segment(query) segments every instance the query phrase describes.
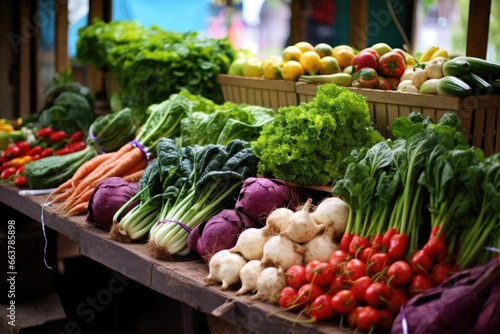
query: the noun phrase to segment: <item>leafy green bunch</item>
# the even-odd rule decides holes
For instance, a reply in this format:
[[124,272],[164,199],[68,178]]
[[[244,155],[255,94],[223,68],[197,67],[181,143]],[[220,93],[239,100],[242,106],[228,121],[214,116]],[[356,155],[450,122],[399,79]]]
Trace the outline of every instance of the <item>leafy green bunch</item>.
[[343,176],[346,168],[344,161],[350,154],[352,150],[357,150],[363,147],[370,147],[379,142],[384,140],[383,136],[373,128],[366,99],[360,95],[334,84],[323,84],[318,87],[317,96],[309,103],[302,103],[297,106],[281,107],[273,122],[264,126],[258,139],[252,142],[252,147],[255,153],[260,159],[259,172],[267,176],[272,176],[285,180],[305,185],[325,185]]

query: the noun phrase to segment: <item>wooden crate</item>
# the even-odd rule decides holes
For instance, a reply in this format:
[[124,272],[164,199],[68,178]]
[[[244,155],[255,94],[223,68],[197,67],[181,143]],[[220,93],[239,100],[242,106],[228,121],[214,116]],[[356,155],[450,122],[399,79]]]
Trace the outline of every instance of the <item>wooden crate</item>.
[[[471,145],[482,148],[487,156],[500,151],[500,95],[471,96],[463,98],[448,96],[426,95],[411,93],[370,89],[364,89],[348,87],[348,89],[366,97],[368,102],[370,113],[376,129],[386,138],[392,138],[390,126],[398,116],[406,116],[412,112],[420,112],[426,116],[430,116],[436,123],[446,112],[456,112],[462,120],[462,126]],[[300,102],[310,102],[316,94],[317,85],[297,82],[296,89]]]
[[218,77],[218,82],[221,86],[225,101],[229,101],[237,103],[242,103],[262,106],[274,109],[276,112],[280,107],[287,106],[298,105],[298,98],[295,87],[295,82],[283,80],[271,80],[260,78],[256,78],[219,74]]

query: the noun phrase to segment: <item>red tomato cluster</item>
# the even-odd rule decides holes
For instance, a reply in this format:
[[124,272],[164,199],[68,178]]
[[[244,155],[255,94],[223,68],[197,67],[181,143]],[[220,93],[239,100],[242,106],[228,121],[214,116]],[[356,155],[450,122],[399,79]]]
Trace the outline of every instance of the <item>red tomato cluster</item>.
[[387,90],[396,90],[400,82],[400,79],[406,69],[406,56],[403,50],[396,48],[380,56],[376,50],[372,48],[366,48],[362,50],[352,59],[351,64],[355,73],[353,75],[353,86],[360,88],[367,88]]
[[[413,254],[411,259],[404,258],[407,243],[400,242],[400,235],[391,230],[385,235],[386,246],[383,246],[383,234],[376,240],[369,241],[365,238],[350,237],[350,243],[344,242],[340,249],[332,253],[327,262],[312,261],[304,265],[292,265],[286,272],[287,287],[282,290],[278,302],[281,308],[300,312],[308,315],[314,322],[344,317],[352,328],[367,331],[379,329],[386,330],[391,328],[395,317],[402,306],[413,296],[435,286],[440,284],[455,271],[446,260],[447,251],[442,237],[438,236],[438,229],[435,228],[425,246]],[[388,254],[392,242],[392,253]]]
[[50,128],[42,128],[36,132],[37,143],[33,145],[24,140],[11,144],[8,148],[4,150],[0,158],[0,180],[10,182],[19,187],[26,187],[27,183],[23,174],[25,164],[37,160],[50,156],[57,155],[64,155],[82,150],[86,147],[85,140],[85,135],[80,130],[68,136],[64,131],[55,131]]

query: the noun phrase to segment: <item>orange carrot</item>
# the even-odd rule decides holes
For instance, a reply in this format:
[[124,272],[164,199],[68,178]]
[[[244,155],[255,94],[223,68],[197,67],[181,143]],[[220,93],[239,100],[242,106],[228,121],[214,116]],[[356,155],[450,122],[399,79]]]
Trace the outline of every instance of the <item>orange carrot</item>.
[[114,151],[109,153],[101,154],[86,162],[81,166],[77,169],[77,170],[73,175],[71,179],[71,183],[74,187],[75,183],[76,183],[82,179],[102,163],[114,155]]
[[144,169],[142,169],[125,176],[123,176],[123,179],[128,182],[135,182],[139,181],[139,180],[143,174],[144,173]]
[[71,209],[66,212],[65,215],[66,216],[71,216],[78,215],[84,213],[87,209],[88,202],[81,202],[71,207]]
[[142,160],[146,160],[142,152],[139,148],[134,148],[134,149],[121,157],[114,165],[114,167],[103,175],[97,178],[98,182],[103,179],[110,177],[117,176],[132,168]]
[[60,193],[65,190],[71,188],[71,178],[60,185],[50,193],[47,197],[46,201],[49,201],[50,198],[55,195]]
[[118,176],[123,178],[124,177],[131,174],[141,170],[143,170],[147,167],[148,163],[145,159],[142,159],[133,167],[127,170]]

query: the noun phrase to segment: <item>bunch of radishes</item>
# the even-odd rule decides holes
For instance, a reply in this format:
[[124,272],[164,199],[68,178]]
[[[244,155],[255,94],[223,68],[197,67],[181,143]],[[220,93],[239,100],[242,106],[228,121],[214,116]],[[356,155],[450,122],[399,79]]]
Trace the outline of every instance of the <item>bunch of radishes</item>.
[[286,285],[286,270],[295,265],[303,265],[313,260],[322,261],[327,261],[332,253],[339,248],[336,239],[340,238],[344,232],[349,213],[349,207],[344,201],[337,197],[327,197],[314,207],[310,197],[303,205],[293,210],[286,208],[276,208],[267,217],[265,226],[261,228],[248,228],[241,233],[234,248],[219,251],[212,256],[209,262],[209,274],[205,279],[206,284],[222,283],[221,289],[225,290],[232,286],[241,285],[235,294],[240,295],[254,292],[252,298],[273,303],[277,302],[282,290]]

